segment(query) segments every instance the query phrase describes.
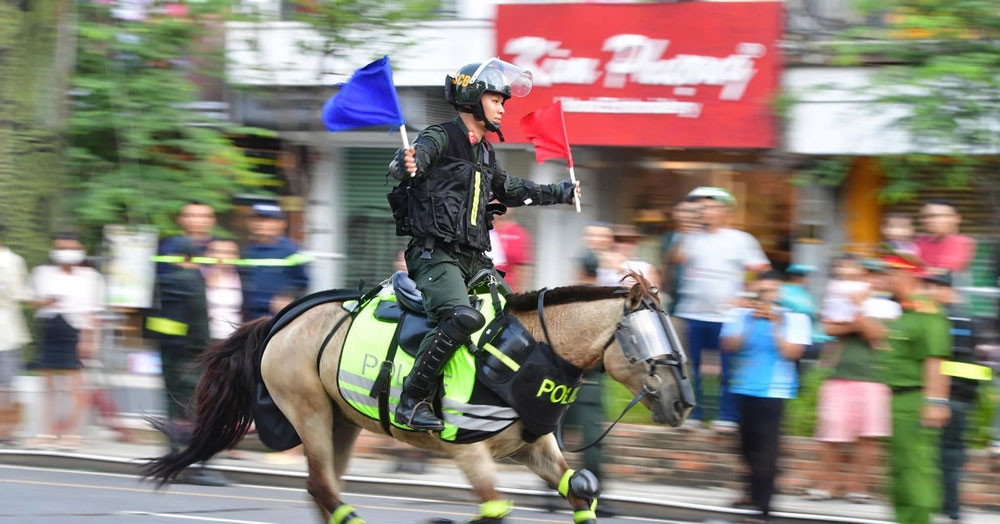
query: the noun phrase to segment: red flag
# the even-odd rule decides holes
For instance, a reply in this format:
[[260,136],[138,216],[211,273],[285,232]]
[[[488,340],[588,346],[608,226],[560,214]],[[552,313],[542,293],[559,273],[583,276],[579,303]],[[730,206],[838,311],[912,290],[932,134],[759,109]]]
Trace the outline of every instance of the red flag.
[[569,167],[573,168],[573,162],[566,130],[561,101],[556,101],[553,105],[530,113],[524,116],[520,122],[526,136],[535,147],[536,158],[537,162],[541,163],[550,158],[566,158]]

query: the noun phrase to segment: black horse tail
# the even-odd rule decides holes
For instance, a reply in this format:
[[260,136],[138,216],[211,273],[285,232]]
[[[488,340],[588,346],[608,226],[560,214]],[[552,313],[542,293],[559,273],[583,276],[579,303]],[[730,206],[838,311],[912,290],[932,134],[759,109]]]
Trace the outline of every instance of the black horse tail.
[[[175,479],[184,469],[193,464],[207,460],[222,450],[234,447],[248,432],[253,421],[253,394],[258,374],[260,347],[269,330],[268,318],[262,318],[241,325],[229,338],[213,345],[199,357],[198,364],[203,370],[193,398],[193,428],[187,448],[150,460],[145,467],[145,476],[158,480],[161,486]],[[154,422],[158,429],[163,429],[164,421]]]

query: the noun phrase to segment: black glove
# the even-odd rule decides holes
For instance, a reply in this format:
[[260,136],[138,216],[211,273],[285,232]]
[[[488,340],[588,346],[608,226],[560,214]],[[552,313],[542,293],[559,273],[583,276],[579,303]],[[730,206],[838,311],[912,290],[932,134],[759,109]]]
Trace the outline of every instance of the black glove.
[[493,229],[493,222],[497,216],[505,214],[507,211],[507,206],[501,203],[497,202],[492,202],[486,205],[488,224],[488,229]]
[[562,204],[571,204],[574,202],[576,194],[576,189],[577,185],[570,179],[561,180],[557,185],[558,189],[558,202]]

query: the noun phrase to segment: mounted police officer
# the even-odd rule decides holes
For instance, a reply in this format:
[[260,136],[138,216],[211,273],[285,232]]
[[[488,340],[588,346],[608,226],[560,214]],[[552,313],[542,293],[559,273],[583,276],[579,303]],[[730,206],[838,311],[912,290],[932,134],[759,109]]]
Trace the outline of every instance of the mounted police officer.
[[[389,196],[399,235],[413,236],[405,252],[407,269],[423,296],[424,306],[429,318],[436,326],[423,340],[413,368],[404,383],[395,418],[416,430],[440,431],[445,428],[433,411],[428,399],[444,365],[459,347],[469,342],[471,335],[484,326],[485,318],[470,305],[466,279],[493,265],[485,254],[490,248],[490,222],[494,214],[503,212],[506,206],[572,204],[580,188],[570,180],[544,185],[508,175],[500,165],[493,148],[486,139],[486,131],[495,132],[503,142],[500,127],[506,101],[513,96],[524,97],[531,89],[531,74],[497,58],[485,62],[465,65],[454,76],[446,75],[445,97],[460,113],[455,119],[422,130],[410,149],[400,149],[389,166],[391,175],[403,182]],[[495,199],[503,205],[488,204]]]

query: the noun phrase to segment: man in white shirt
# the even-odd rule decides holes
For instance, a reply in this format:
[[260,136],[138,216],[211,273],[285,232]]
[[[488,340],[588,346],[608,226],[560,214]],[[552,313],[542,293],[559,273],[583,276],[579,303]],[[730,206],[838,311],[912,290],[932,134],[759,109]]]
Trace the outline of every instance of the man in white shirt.
[[[690,428],[700,426],[702,418],[701,353],[705,349],[718,350],[720,330],[744,285],[748,271],[760,271],[770,268],[770,263],[756,239],[748,233],[727,227],[737,200],[727,191],[714,187],[698,187],[685,198],[698,205],[703,227],[698,232],[685,235],[672,256],[673,262],[683,266],[677,294],[678,302],[674,314],[688,323],[688,352],[694,375],[694,386],[698,403],[685,425]],[[721,431],[736,431],[739,410],[729,390],[730,358],[726,353],[721,353],[721,394],[719,412],[712,426]]]
[[0,331],[0,444],[9,442],[18,423],[19,411],[16,401],[16,393],[13,389],[13,380],[21,368],[21,347],[30,341],[30,336],[26,326],[21,306],[22,302],[30,301],[32,297],[31,290],[27,283],[27,270],[23,258],[11,251],[3,242],[6,228],[0,221],[0,326],[4,326]]

